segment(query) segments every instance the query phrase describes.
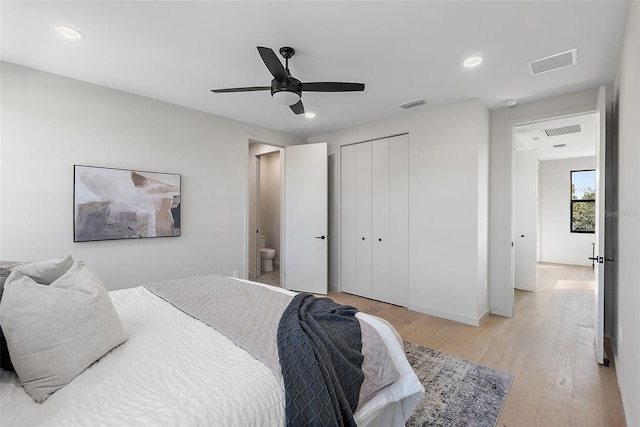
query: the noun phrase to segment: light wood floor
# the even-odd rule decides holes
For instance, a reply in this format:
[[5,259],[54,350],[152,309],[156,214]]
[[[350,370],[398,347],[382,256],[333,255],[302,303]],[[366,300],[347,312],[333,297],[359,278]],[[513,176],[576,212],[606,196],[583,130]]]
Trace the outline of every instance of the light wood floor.
[[593,270],[589,267],[578,267],[549,264],[539,264],[537,271],[537,292],[515,291],[514,318],[488,316],[477,328],[419,313],[395,306],[347,294],[331,293],[330,297],[339,303],[353,305],[362,311],[385,318],[395,326],[405,340],[457,356],[514,375],[514,382],[497,426],[626,426],[614,365],[607,367],[596,364],[594,339],[594,293],[588,290],[554,290],[556,280],[593,280]]

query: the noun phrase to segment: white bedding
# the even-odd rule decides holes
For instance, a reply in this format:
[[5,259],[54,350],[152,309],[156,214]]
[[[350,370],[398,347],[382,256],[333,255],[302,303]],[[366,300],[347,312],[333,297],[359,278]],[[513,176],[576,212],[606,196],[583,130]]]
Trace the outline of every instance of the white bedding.
[[[0,371],[0,421],[3,426],[42,426],[101,425],[125,426],[129,425],[232,426],[284,426],[284,393],[281,383],[268,368],[214,329],[190,317],[141,287],[109,292],[130,340],[114,349],[43,403],[38,405],[24,392],[14,373]],[[375,317],[361,313],[357,316],[374,326],[389,345],[402,377],[395,383],[384,389],[355,414],[357,425],[387,425],[394,419],[398,422],[414,409],[422,396],[423,389],[404,357],[404,353],[393,332]]]

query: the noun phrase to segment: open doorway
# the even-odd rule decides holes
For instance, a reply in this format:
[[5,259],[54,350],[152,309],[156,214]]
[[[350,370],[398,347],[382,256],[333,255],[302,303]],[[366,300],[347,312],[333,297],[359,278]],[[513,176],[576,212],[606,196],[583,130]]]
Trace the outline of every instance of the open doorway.
[[[274,278],[280,282],[276,284],[285,289],[318,294],[328,294],[328,194],[327,143],[304,144],[282,147],[248,139],[247,218],[247,275],[250,280],[265,281],[264,272],[261,268],[262,260],[260,254],[261,236],[266,236],[263,240],[266,247],[279,244],[280,251],[276,250],[272,259],[278,271]],[[266,155],[279,152],[279,163],[271,174],[280,176],[279,190],[272,190],[279,194],[279,219],[274,222],[280,224],[279,230],[269,232],[274,238],[265,233],[264,226],[265,221],[260,213],[260,190],[259,180],[262,163],[267,161]]]
[[282,233],[283,215],[283,148],[258,142],[249,141],[249,225],[248,264],[249,279],[271,285],[280,287],[282,283],[282,272],[280,260],[283,256]]
[[[598,93],[597,107],[595,111],[526,124],[513,126],[514,169],[512,223],[512,276],[514,287],[520,278],[516,264],[518,242],[516,209],[517,187],[515,180],[517,176],[515,157],[518,148],[528,148],[527,144],[539,151],[538,160],[539,182],[537,216],[538,227],[537,260],[567,265],[591,265],[595,296],[596,358],[599,363],[608,365],[608,361],[604,356],[604,319],[605,315],[604,296],[605,285],[604,262],[614,260],[605,256],[605,246],[612,246],[611,236],[606,240],[606,177],[612,174],[606,167],[606,90],[602,86]],[[550,155],[545,158],[542,154],[546,149],[553,153],[563,151],[568,155]],[[572,149],[578,149],[577,153],[569,155]]]
[[536,291],[536,264],[540,262],[566,265],[593,266],[595,239],[596,147],[596,112],[567,116],[514,126],[514,202],[513,213],[514,235],[514,288],[531,291]]

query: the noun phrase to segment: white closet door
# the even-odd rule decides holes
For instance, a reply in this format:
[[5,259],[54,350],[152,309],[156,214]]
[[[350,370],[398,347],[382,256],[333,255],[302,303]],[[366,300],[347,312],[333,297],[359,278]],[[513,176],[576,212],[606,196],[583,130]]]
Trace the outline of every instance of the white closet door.
[[372,142],[372,169],[371,173],[372,217],[372,289],[371,298],[389,303],[390,299],[389,287],[389,215],[390,211],[389,162],[389,139],[380,139]]
[[371,254],[371,155],[371,142],[356,144],[356,239],[357,243],[356,256],[356,294],[366,297],[371,297],[371,269],[372,265]]
[[409,135],[400,135],[390,139],[389,146],[389,241],[389,269],[390,285],[389,289],[390,295],[389,302],[402,306],[407,307],[409,302],[408,254],[409,240]]
[[357,145],[341,146],[341,256],[341,292],[356,293],[356,256],[357,252],[356,205],[357,190],[356,185],[357,180],[356,149]]

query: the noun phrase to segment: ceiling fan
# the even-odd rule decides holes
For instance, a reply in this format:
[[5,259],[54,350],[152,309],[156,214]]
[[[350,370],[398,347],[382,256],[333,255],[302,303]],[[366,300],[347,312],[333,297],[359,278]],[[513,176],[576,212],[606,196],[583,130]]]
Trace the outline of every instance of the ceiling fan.
[[324,92],[336,92],[363,91],[366,86],[362,83],[332,82],[314,82],[304,83],[293,77],[290,73],[288,66],[289,59],[294,56],[295,50],[290,47],[283,47],[278,51],[285,60],[284,66],[271,48],[257,46],[257,48],[262,59],[269,71],[274,76],[270,86],[260,86],[222,89],[215,89],[211,92],[220,93],[241,92],[271,90],[271,94],[274,100],[283,105],[288,105],[296,115],[305,113],[301,98],[303,91]]

